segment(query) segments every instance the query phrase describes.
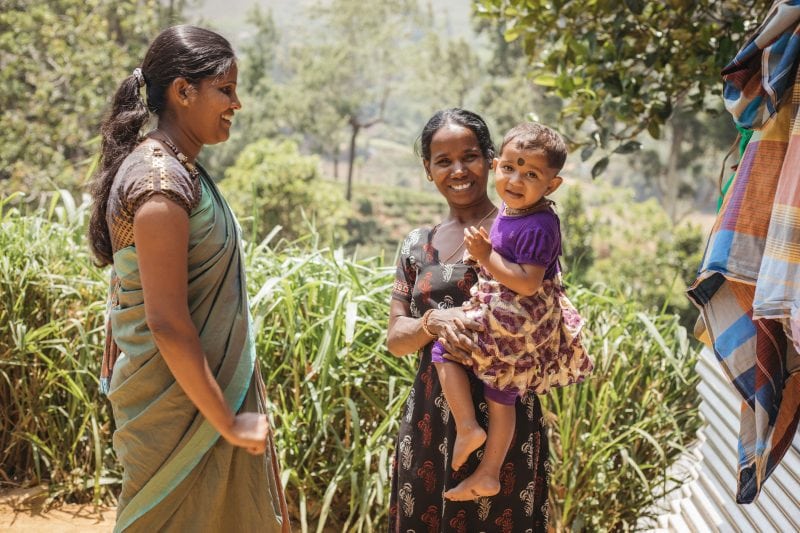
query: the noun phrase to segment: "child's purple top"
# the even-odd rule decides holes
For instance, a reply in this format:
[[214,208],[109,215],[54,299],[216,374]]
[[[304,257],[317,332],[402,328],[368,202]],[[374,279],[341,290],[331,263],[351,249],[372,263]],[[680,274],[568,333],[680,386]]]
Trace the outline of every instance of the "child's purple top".
[[490,231],[490,239],[493,249],[506,259],[515,263],[540,265],[546,267],[544,279],[552,279],[560,272],[559,259],[561,252],[561,241],[560,226],[558,215],[549,207],[544,210],[521,216],[508,216],[501,214],[497,216]]

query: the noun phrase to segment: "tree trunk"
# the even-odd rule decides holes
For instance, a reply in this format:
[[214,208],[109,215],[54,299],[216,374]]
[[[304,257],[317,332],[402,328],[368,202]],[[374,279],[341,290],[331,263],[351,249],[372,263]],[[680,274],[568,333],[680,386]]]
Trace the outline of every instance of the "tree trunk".
[[338,181],[339,177],[339,167],[340,149],[338,145],[334,149],[332,156],[333,162],[333,176],[335,181]]
[[667,120],[666,126],[669,128],[670,134],[669,152],[667,155],[667,163],[664,169],[656,179],[656,183],[658,187],[658,192],[661,197],[661,204],[669,217],[670,221],[674,224],[678,219],[678,204],[681,185],[680,173],[678,167],[678,161],[680,158],[683,147],[683,141],[685,134],[685,129],[674,115]]
[[351,119],[350,123],[351,127],[351,133],[347,180],[346,193],[346,200],[349,202],[352,198],[352,183],[357,136],[361,128],[361,124],[355,119]]
[[672,137],[662,191],[665,207],[671,222],[675,223],[678,215],[678,205],[680,185],[680,179],[678,171],[678,161],[680,157],[685,130],[677,124],[673,117],[669,122]]

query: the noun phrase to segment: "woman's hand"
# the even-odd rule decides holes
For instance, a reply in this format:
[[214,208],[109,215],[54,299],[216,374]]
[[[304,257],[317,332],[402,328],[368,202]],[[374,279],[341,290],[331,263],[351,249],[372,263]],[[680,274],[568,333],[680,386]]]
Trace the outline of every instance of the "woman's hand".
[[436,310],[430,314],[427,325],[432,332],[438,335],[438,339],[447,352],[447,358],[468,366],[472,365],[471,354],[474,345],[472,332],[482,331],[482,325],[475,320],[468,318],[466,314],[461,308],[457,307],[444,310]]
[[249,453],[255,455],[259,455],[264,453],[266,449],[269,426],[266,414],[252,412],[245,412],[235,416],[232,424],[222,436],[226,441],[235,446],[243,448]]

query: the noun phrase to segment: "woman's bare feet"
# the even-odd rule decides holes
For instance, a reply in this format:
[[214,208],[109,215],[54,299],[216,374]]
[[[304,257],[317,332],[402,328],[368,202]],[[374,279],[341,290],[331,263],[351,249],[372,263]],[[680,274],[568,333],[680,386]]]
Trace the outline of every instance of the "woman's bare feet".
[[466,462],[472,452],[478,449],[486,440],[488,434],[477,424],[474,426],[457,430],[453,451],[453,455],[451,463],[452,469],[456,471],[460,469],[462,465]]
[[498,478],[490,475],[482,474],[477,471],[454,488],[444,493],[444,497],[449,500],[456,501],[469,501],[484,496],[495,496],[500,490],[500,483]]

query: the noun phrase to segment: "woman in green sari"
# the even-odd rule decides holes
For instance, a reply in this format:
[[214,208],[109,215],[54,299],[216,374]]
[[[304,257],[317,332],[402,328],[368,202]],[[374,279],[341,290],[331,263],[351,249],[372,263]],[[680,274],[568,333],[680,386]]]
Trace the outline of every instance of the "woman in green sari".
[[[213,181],[195,160],[203,145],[227,141],[234,114],[241,106],[236,94],[237,69],[235,56],[227,40],[213,32],[190,26],[176,26],[161,33],[152,43],[141,66],[122,82],[114,97],[111,112],[102,127],[101,167],[93,185],[94,208],[89,229],[90,243],[100,265],[112,265],[106,346],[100,383],[112,404],[116,427],[112,442],[124,471],[115,531],[288,531],[289,525],[266,410],[263,383],[257,366],[247,300],[239,226]],[[143,138],[140,133],[153,113],[158,125]]]

